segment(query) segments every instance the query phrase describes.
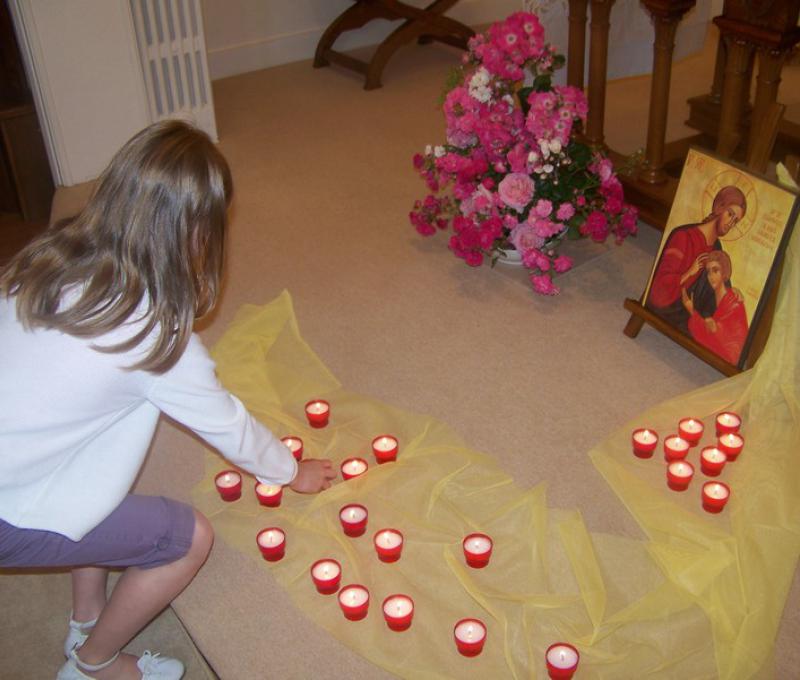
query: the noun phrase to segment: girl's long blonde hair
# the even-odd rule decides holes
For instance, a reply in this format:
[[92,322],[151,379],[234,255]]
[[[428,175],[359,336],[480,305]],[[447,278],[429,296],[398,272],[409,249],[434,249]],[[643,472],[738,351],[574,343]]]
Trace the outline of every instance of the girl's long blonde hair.
[[[216,303],[222,270],[227,208],[232,195],[232,180],[227,162],[206,134],[181,120],[158,122],[139,132],[120,149],[100,177],[97,187],[84,210],[75,218],[53,225],[15,256],[0,274],[0,293],[15,297],[18,317],[26,327],[52,328],[77,337],[97,337],[127,322],[140,304],[144,304],[144,324],[129,340],[112,346],[94,347],[102,352],[130,351],[155,331],[155,340],[144,358],[129,368],[161,373],[176,364],[189,339],[195,318],[208,313]],[[73,304],[62,305],[64,292],[74,286],[79,294]]]

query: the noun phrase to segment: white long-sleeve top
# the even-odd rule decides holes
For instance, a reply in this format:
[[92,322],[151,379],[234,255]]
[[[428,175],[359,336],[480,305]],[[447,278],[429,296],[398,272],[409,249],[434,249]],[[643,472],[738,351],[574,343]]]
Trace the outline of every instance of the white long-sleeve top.
[[216,377],[214,363],[199,338],[193,334],[183,355],[170,370],[160,375],[138,370],[124,370],[141,359],[147,343],[126,353],[102,353],[91,345],[112,346],[130,336],[138,324],[129,324],[98,338],[81,339],[50,329],[25,330],[16,316],[15,300],[0,296],[0,518],[17,527],[50,530],[78,541],[113,511],[131,489],[153,437],[160,411],[192,430],[234,464],[271,484],[286,484],[294,478],[298,465],[287,447],[248,413],[242,402],[222,387]]

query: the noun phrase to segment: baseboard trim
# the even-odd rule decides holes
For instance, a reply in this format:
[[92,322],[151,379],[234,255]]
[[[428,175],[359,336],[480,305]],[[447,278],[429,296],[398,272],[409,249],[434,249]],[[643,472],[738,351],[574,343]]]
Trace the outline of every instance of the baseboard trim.
[[[215,80],[296,61],[312,59],[318,42],[327,26],[317,26],[303,30],[267,35],[261,39],[210,49],[208,53],[210,79]],[[520,0],[463,0],[448,15],[468,25],[473,26],[489,23],[521,9]],[[377,20],[359,30],[343,35],[336,44],[337,49],[345,51],[380,43],[399,23]]]

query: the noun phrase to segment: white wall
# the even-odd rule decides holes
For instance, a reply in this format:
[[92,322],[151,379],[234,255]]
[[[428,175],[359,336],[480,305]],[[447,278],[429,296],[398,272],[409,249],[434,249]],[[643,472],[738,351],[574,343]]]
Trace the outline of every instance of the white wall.
[[[312,58],[319,38],[333,19],[353,3],[348,0],[202,0],[210,73],[212,80],[290,62]],[[489,23],[521,9],[522,0],[461,0],[447,15],[469,25]],[[344,35],[336,44],[336,48],[348,49],[378,43],[400,24],[377,19],[360,30]],[[411,4],[422,6],[429,4],[429,0],[406,0]]]
[[32,85],[36,91],[37,110],[42,122],[56,184],[70,185],[92,179],[100,173],[116,150],[133,134],[150,122],[140,65],[127,0],[13,0],[10,4]]

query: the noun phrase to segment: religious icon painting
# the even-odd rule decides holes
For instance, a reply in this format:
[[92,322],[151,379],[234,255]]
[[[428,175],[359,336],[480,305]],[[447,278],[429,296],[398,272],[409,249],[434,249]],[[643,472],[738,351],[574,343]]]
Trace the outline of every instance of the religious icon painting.
[[704,152],[691,148],[687,157],[657,255],[641,303],[630,300],[625,304],[634,314],[625,332],[634,337],[645,320],[730,376],[752,364],[765,341],[764,332],[772,318],[765,319],[765,311],[779,276],[780,262],[800,208],[797,191],[750,173]]

